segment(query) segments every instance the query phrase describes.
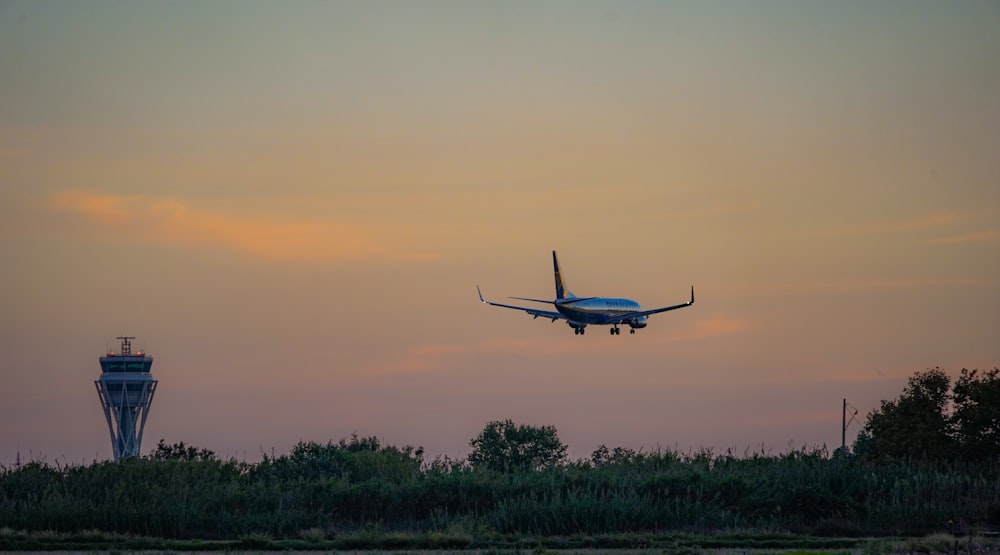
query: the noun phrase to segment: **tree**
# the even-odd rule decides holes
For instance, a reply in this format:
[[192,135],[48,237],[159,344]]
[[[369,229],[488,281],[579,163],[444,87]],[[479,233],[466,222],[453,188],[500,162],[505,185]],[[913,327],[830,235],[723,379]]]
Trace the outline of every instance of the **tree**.
[[376,480],[385,483],[397,484],[415,480],[420,473],[423,463],[423,447],[414,448],[408,445],[402,448],[388,445],[383,446],[377,437],[359,437],[355,432],[349,441],[342,439],[337,443],[300,442],[294,446],[289,455],[273,459],[273,466],[279,474],[312,478],[328,477],[343,478],[354,483]]
[[617,447],[610,451],[607,446],[602,444],[591,454],[591,464],[598,468],[616,464],[622,464],[634,460],[636,456],[635,451],[629,448]]
[[954,456],[956,445],[950,433],[949,419],[946,411],[948,406],[950,379],[939,367],[912,376],[899,399],[892,401],[882,401],[881,408],[870,413],[855,445],[855,452],[863,452],[873,458],[892,458],[925,457],[937,459]]
[[951,421],[955,436],[961,452],[965,457],[975,459],[1000,456],[1000,369],[995,369],[979,374],[978,370],[962,369],[960,377],[956,381],[953,388],[953,400],[954,408]]
[[150,458],[159,460],[207,461],[216,459],[215,453],[207,449],[200,449],[193,446],[188,446],[183,442],[167,445],[162,438],[158,443],[156,448],[150,454]]
[[473,468],[480,468],[499,472],[536,471],[555,467],[566,462],[566,447],[559,439],[553,426],[536,427],[525,425],[517,425],[509,419],[502,421],[490,421],[478,436],[469,442],[473,450],[467,459]]

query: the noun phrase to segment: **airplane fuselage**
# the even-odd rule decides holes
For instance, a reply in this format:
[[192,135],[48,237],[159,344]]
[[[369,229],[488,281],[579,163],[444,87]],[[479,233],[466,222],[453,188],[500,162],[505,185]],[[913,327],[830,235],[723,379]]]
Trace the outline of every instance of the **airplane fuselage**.
[[[571,298],[556,300],[555,305],[558,312],[567,318],[568,323],[606,325],[621,322],[622,317],[642,310],[638,302],[624,298],[601,298],[577,299]],[[640,316],[626,323],[635,328],[646,327],[646,316]]]

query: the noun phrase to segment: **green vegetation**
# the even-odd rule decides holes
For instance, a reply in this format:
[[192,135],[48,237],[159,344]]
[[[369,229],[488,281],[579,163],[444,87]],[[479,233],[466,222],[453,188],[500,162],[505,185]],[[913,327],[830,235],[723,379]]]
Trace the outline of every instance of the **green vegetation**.
[[[148,457],[80,466],[52,466],[36,461],[17,468],[0,468],[0,549],[34,549],[55,538],[65,550],[117,543],[120,549],[581,549],[661,549],[672,552],[729,547],[756,549],[851,549],[864,537],[919,536],[940,532],[970,533],[1000,530],[1000,452],[985,433],[975,435],[980,456],[891,456],[801,449],[782,454],[652,451],[599,447],[588,460],[569,461],[553,427],[520,426],[502,420],[490,423],[473,441],[469,460],[425,460],[422,448],[386,446],[374,437],[354,437],[337,442],[297,444],[288,454],[253,463],[221,460],[208,450],[161,441]],[[868,426],[872,443],[885,440],[885,428]],[[989,404],[980,402],[976,408],[989,416]],[[903,398],[917,391],[911,382]]]

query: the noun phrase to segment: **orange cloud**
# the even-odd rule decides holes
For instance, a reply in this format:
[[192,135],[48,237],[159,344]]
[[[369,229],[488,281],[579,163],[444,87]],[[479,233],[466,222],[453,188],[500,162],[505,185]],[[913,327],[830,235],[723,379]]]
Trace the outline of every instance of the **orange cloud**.
[[103,230],[119,233],[129,239],[181,247],[212,248],[235,251],[265,259],[418,259],[432,257],[426,253],[413,252],[389,246],[405,243],[406,230],[382,226],[323,221],[291,222],[270,218],[238,216],[210,211],[176,199],[160,199],[142,195],[107,195],[85,191],[63,191],[50,195],[50,205],[57,210],[78,214],[89,224]]

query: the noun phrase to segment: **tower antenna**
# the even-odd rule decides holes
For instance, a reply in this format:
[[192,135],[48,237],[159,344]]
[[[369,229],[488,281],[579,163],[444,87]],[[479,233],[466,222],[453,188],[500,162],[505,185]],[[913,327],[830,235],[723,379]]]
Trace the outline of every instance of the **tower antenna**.
[[135,339],[135,336],[120,336],[116,338],[122,341],[121,348],[121,356],[131,356],[131,345],[130,340]]

